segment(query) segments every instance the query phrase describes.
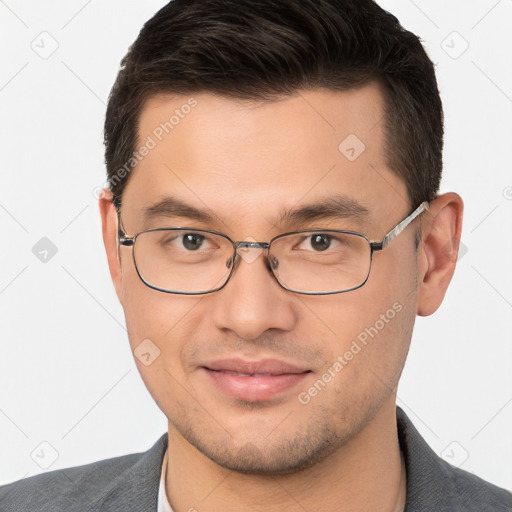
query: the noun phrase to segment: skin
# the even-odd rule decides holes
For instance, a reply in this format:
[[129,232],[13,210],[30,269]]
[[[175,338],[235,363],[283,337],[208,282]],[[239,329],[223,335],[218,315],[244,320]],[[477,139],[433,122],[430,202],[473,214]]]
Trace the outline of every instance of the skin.
[[[429,316],[439,307],[454,271],[461,229],[463,202],[455,193],[438,196],[427,211],[381,252],[375,254],[369,279],[361,289],[329,296],[304,296],[281,289],[260,256],[250,263],[241,260],[230,282],[220,291],[204,296],[182,296],[151,290],[137,276],[129,247],[116,247],[117,218],[108,190],[100,201],[104,241],[112,279],[124,311],[132,350],[148,337],[160,350],[160,356],[148,367],[135,360],[147,388],[167,418],[170,451],[167,466],[166,492],[174,511],[297,510],[387,511],[402,510],[405,503],[405,473],[397,440],[395,402],[396,388],[407,355],[416,314]],[[372,240],[378,240],[417,206],[409,203],[405,184],[385,165],[382,96],[377,84],[370,84],[357,90],[337,92],[320,89],[305,91],[273,101],[241,101],[208,93],[194,94],[198,105],[133,169],[123,196],[122,221],[128,237],[149,227],[186,226],[221,231],[237,241],[251,237],[263,242],[278,234],[295,229],[350,229],[364,233]],[[236,356],[249,360],[275,358],[311,371],[300,383],[269,400],[238,400],[216,387],[201,368],[207,360]],[[369,212],[367,218],[326,219],[293,226],[279,224],[279,213],[330,197],[340,193],[361,203]],[[398,302],[402,309],[307,405],[298,402],[298,394],[310,388],[365,329]],[[158,218],[149,226],[142,225],[142,209],[169,195],[210,213],[215,219],[207,223],[181,218]],[[140,143],[190,97],[186,96],[155,96],[146,103],[140,117]],[[367,147],[352,163],[337,148],[348,134],[355,134]],[[421,239],[417,250],[413,239],[421,225]]]

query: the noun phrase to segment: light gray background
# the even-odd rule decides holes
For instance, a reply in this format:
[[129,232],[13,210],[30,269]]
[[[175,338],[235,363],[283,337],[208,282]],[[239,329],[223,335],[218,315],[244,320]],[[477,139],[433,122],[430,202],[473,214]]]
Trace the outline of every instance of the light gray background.
[[[105,104],[122,56],[142,25],[165,1],[124,2],[120,0],[26,1],[0,0],[0,35],[2,62],[0,74],[2,183],[0,189],[2,236],[0,292],[1,312],[0,483],[4,483],[41,472],[147,449],[166,429],[166,419],[153,402],[140,379],[129,348],[122,311],[112,287],[101,240],[100,220],[94,190],[104,183],[102,132]],[[466,202],[462,257],[442,308],[432,317],[418,320],[409,357],[399,391],[400,403],[436,452],[455,464],[501,486],[512,489],[512,355],[511,333],[512,183],[511,161],[512,71],[512,0],[478,0],[383,0],[379,3],[396,15],[404,26],[421,36],[436,66],[446,114],[446,141],[443,191],[458,191]],[[44,263],[32,252],[35,245],[45,236],[58,248]]]

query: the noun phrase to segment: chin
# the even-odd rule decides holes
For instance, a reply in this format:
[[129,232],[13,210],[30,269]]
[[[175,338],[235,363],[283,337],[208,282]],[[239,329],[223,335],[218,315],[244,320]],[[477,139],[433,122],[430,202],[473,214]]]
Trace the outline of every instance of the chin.
[[281,432],[280,436],[272,439],[261,437],[236,441],[231,436],[221,440],[205,438],[203,434],[188,430],[186,437],[187,441],[212,461],[222,467],[238,473],[267,476],[289,474],[298,472],[311,467],[324,460],[346,443],[351,436],[341,436],[335,431],[324,425],[319,429],[312,425],[305,431],[298,431],[287,433]]

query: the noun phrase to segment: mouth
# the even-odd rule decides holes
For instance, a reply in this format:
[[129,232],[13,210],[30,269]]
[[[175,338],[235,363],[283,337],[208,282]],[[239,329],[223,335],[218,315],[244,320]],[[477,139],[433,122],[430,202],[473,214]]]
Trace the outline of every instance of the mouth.
[[310,374],[311,370],[277,360],[269,359],[254,361],[247,361],[239,359],[226,359],[211,362],[201,367],[218,390],[225,394],[243,401],[256,402],[270,400],[281,395],[297,386]]

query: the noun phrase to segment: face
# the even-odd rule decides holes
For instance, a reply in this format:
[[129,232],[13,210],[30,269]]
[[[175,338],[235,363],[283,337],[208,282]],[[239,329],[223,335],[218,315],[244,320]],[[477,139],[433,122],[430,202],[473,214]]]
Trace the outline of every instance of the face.
[[[119,272],[111,260],[111,270],[118,295],[124,309],[132,351],[147,339],[159,356],[147,366],[135,358],[150,393],[169,420],[169,431],[222,466],[242,472],[273,473],[296,471],[324,459],[355,437],[386,404],[394,404],[394,393],[405,360],[417,308],[417,253],[414,242],[417,220],[383,251],[374,254],[370,276],[364,287],[345,293],[322,296],[298,295],[280,287],[268,268],[264,252],[255,258],[239,259],[232,278],[223,289],[209,295],[189,296],[162,293],[145,286],[136,273],[130,247],[119,247]],[[139,124],[139,148],[151,138],[156,143],[133,169],[122,199],[121,221],[128,237],[149,228],[176,227],[208,229],[224,233],[236,241],[249,239],[264,242],[283,232],[310,229],[346,229],[364,233],[372,240],[379,240],[417,206],[408,202],[405,184],[385,166],[382,99],[377,84],[345,92],[314,90],[266,102],[233,100],[207,93],[190,96],[154,97],[145,104]],[[172,208],[145,220],[144,211],[170,197],[208,215],[191,217],[188,210]],[[319,204],[315,215],[298,217],[288,214]],[[357,203],[366,213],[343,209],[343,203]],[[338,215],[324,209],[328,201],[337,201]],[[161,127],[178,110],[171,129]],[[111,212],[107,221],[114,233],[116,218]],[[106,249],[115,254],[114,244]]]

